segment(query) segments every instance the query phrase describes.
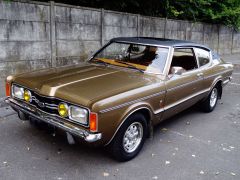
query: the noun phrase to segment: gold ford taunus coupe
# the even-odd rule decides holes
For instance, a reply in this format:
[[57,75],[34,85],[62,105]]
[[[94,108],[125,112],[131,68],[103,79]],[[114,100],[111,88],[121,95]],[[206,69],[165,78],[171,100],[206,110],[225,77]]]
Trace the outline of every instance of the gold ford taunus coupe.
[[91,57],[87,62],[77,65],[39,70],[14,76],[7,77],[6,86],[7,103],[17,112],[21,120],[33,120],[43,122],[66,131],[67,135],[73,139],[79,137],[89,144],[107,146],[109,147],[114,157],[120,161],[126,161],[131,159],[137,155],[141,149],[145,140],[151,133],[153,126],[195,104],[199,103],[200,107],[206,112],[211,112],[215,107],[219,98],[222,96],[222,89],[231,79],[233,68],[232,64],[226,63],[215,54],[208,47],[188,41],[140,37],[124,37],[113,39]]

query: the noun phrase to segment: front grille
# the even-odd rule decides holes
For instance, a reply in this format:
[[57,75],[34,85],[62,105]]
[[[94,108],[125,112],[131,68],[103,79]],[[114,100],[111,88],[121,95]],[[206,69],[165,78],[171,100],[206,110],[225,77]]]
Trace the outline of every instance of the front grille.
[[58,105],[61,101],[57,99],[49,97],[42,96],[32,91],[31,92],[32,96],[32,100],[31,104],[35,106],[39,109],[45,112],[53,114],[58,114]]

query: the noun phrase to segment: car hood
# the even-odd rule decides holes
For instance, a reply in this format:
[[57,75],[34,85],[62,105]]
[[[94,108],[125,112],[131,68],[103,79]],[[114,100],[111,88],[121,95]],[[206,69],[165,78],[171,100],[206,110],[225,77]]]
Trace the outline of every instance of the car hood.
[[71,102],[81,105],[89,107],[93,103],[97,101],[120,93],[137,88],[155,83],[157,78],[150,75],[147,75],[137,71],[131,70],[126,70],[126,68],[104,67],[106,66],[85,63],[75,66],[71,66],[34,71],[29,73],[25,73],[14,77],[13,82],[24,86],[31,89],[36,92],[42,95],[55,97]]

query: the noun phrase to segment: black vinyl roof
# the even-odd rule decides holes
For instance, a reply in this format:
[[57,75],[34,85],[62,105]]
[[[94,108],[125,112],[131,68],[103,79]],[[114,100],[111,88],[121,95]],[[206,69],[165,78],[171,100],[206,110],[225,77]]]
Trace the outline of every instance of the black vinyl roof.
[[182,40],[168,39],[161,38],[147,37],[117,37],[119,38],[115,38],[111,39],[111,42],[121,42],[134,43],[141,44],[154,45],[176,47],[184,47],[188,46],[193,47],[199,47],[203,48],[207,50],[211,50],[208,47],[200,44],[189,41]]

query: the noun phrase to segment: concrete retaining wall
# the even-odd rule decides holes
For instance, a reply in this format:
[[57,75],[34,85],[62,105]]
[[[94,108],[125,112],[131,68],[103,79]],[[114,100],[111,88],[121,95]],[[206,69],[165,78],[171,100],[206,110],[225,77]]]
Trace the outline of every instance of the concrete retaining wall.
[[236,32],[231,29],[221,25],[214,25],[202,23],[197,23],[152,17],[141,16],[136,14],[108,11],[102,9],[98,9],[79,7],[61,4],[33,2],[27,3],[10,1],[0,1],[0,93],[0,97],[4,95],[4,80],[7,75],[19,73],[41,68],[77,63],[84,60],[105,43],[113,37],[124,36],[145,36],[160,37],[189,40],[205,44],[221,54],[225,54],[240,53],[240,32]]

